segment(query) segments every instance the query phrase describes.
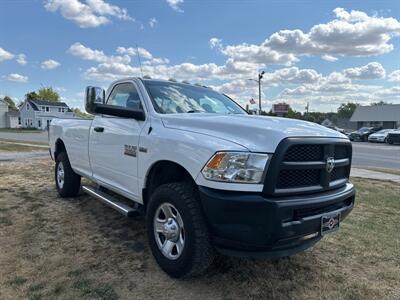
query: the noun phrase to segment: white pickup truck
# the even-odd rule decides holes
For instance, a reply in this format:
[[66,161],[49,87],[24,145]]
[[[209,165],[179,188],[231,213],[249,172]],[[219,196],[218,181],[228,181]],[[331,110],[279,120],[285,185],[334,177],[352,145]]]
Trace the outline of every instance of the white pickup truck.
[[[212,262],[214,253],[247,257],[270,258],[293,255],[312,246],[326,234],[338,230],[340,223],[354,207],[355,190],[349,179],[352,154],[352,147],[347,137],[336,131],[308,122],[283,118],[250,115],[230,98],[206,87],[169,81],[135,78],[128,78],[112,83],[107,91],[94,87],[86,88],[86,110],[95,115],[93,120],[74,119],[54,120],[49,127],[50,153],[55,162],[55,181],[60,197],[75,197],[81,189],[128,216],[145,214],[151,251],[160,267],[171,276],[181,278],[203,273]],[[90,180],[95,184],[81,187],[81,176]]]

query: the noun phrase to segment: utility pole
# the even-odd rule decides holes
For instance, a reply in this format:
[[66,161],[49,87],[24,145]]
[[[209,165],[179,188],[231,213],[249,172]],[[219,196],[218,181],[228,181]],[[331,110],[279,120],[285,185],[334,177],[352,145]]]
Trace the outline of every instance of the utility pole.
[[259,98],[259,116],[261,113],[262,108],[261,101],[261,78],[262,80],[264,73],[265,75],[265,71],[263,71],[258,74],[258,80],[252,79],[247,79],[253,81],[254,81],[258,83],[258,87],[259,91],[258,90],[259,96],[258,94]]
[[262,79],[265,72],[263,71],[259,73],[258,76],[259,93],[259,115],[261,115],[262,106],[261,103],[261,79]]

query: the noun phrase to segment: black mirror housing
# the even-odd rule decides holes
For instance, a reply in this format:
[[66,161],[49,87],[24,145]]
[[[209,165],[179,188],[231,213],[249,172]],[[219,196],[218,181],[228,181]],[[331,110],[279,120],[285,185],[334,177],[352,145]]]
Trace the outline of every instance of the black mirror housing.
[[95,113],[95,109],[97,105],[102,104],[104,104],[105,100],[105,90],[99,87],[89,86],[87,88],[86,86],[85,101],[85,108],[88,113],[93,114]]
[[145,119],[145,114],[143,110],[122,107],[120,106],[109,105],[103,104],[97,104],[95,107],[95,113],[108,115],[126,118],[131,118],[135,119],[139,121],[144,121]]

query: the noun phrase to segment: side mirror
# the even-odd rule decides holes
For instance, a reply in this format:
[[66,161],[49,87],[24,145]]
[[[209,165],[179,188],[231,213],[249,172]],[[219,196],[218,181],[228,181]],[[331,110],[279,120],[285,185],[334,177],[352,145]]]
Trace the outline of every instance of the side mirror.
[[104,104],[105,100],[105,90],[99,87],[88,86],[87,88],[86,86],[85,101],[85,108],[88,113],[93,114],[96,112],[96,106],[100,104]]
[[144,111],[140,109],[136,109],[128,108],[117,106],[102,104],[97,104],[95,108],[95,113],[108,115],[120,117],[125,118],[131,118],[135,119],[139,121],[144,121],[145,119],[145,115]]

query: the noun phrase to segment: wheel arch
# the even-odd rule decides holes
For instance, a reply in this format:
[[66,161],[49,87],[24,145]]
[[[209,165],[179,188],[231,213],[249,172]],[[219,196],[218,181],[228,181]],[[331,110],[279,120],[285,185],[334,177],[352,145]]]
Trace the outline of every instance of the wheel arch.
[[61,152],[65,152],[68,156],[67,151],[65,145],[62,139],[60,138],[58,138],[55,143],[54,154],[54,159],[56,159],[59,153],[60,154]]
[[145,179],[144,186],[142,191],[143,203],[146,207],[149,198],[152,192],[159,186],[163,184],[182,181],[186,180],[191,182],[195,185],[195,180],[187,169],[180,164],[176,162],[169,160],[160,160],[152,164],[148,170]]

